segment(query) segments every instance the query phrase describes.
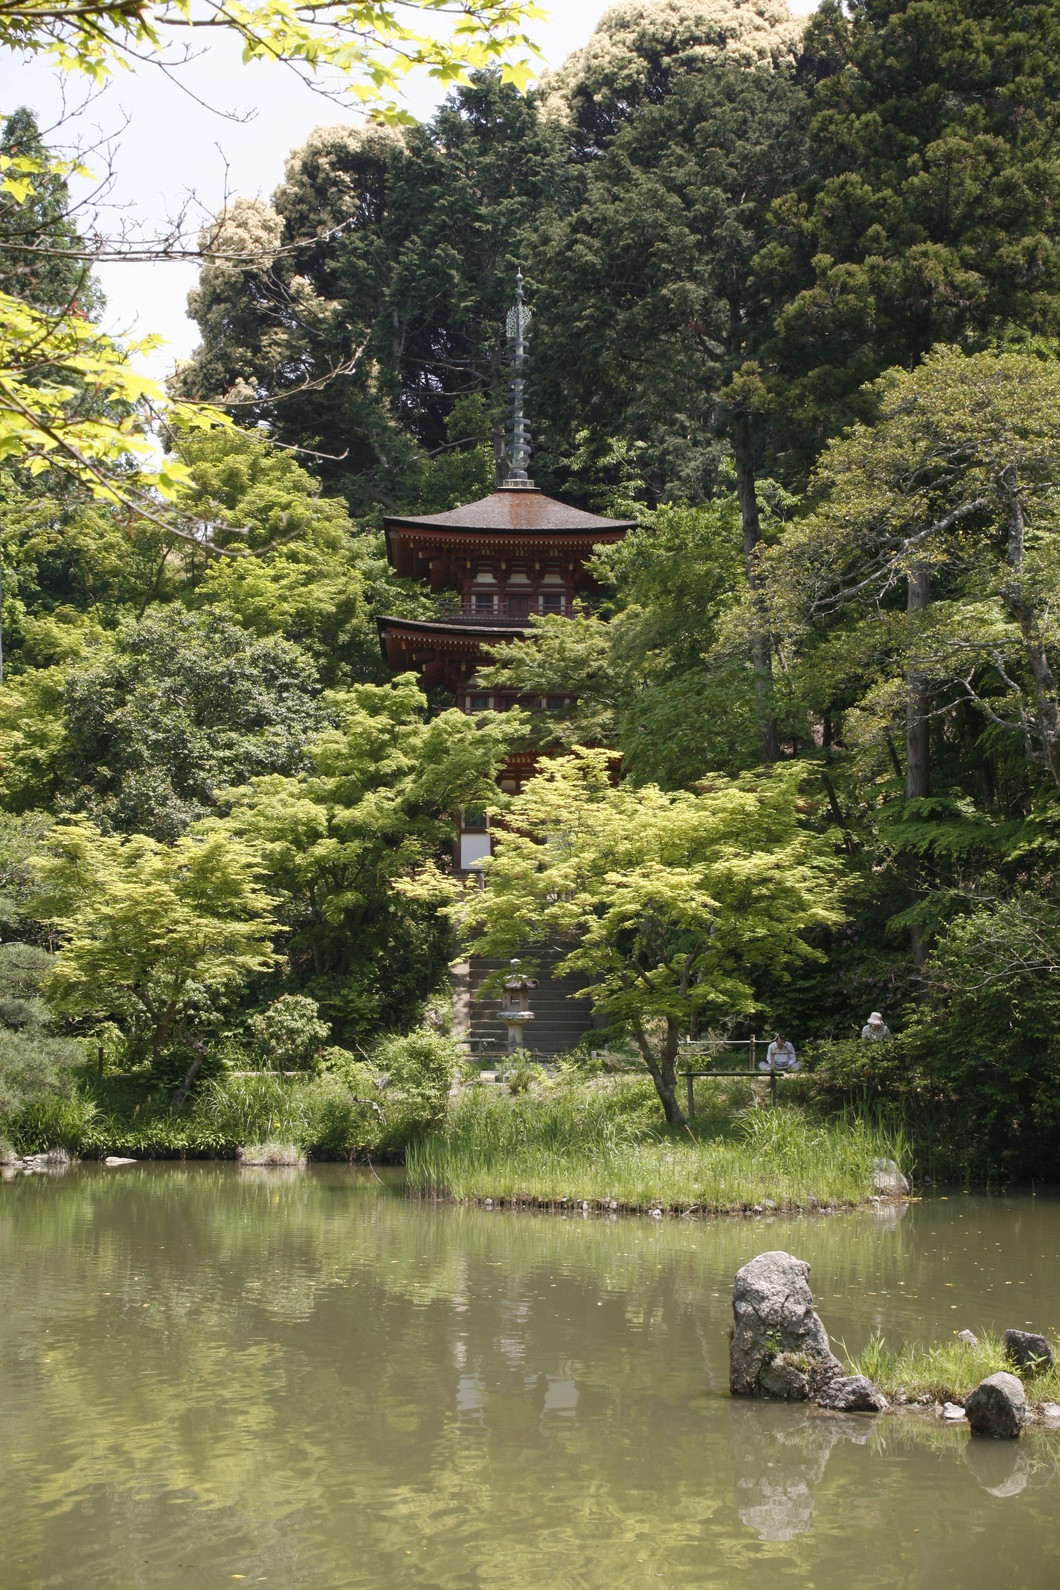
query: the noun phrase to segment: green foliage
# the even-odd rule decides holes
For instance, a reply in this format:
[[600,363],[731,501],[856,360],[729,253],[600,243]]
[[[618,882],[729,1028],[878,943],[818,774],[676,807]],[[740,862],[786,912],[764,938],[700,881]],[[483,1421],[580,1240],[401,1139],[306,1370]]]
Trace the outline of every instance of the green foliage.
[[1057,8],[1045,0],[860,0],[849,7],[827,4],[811,28],[805,74],[814,78],[811,181],[776,206],[777,243],[766,265],[779,311],[773,357],[791,377],[785,398],[793,448],[804,462],[815,454],[821,435],[871,411],[871,398],[858,390],[887,366],[907,368],[937,342],[1057,333],[1060,265],[1054,221],[1060,188],[1056,100],[1051,87],[1060,34]]
[[62,945],[48,984],[55,1011],[88,1025],[113,1017],[133,1037],[143,1036],[155,1061],[174,1044],[200,1041],[216,1019],[217,1012],[250,975],[273,964],[271,900],[259,883],[261,865],[246,846],[212,826],[181,838],[170,848],[140,834],[129,838],[102,834],[89,823],[57,823],[36,866],[42,889],[35,909],[52,925]]
[[722,1116],[714,1127],[697,1119],[697,1136],[661,1127],[647,1079],[617,1078],[564,1086],[543,1096],[534,1092],[513,1097],[501,1090],[466,1089],[443,1132],[431,1133],[408,1150],[406,1163],[410,1186],[420,1194],[499,1202],[607,1206],[630,1210],[725,1212],[773,1202],[780,1209],[862,1203],[872,1196],[874,1157],[896,1157],[896,1143],[891,1133],[857,1121],[824,1122],[797,1109],[751,1112],[746,1117]]
[[317,1003],[303,995],[285,994],[270,1003],[266,1010],[252,1016],[247,1023],[247,1029],[266,1062],[273,1069],[283,1070],[309,1067],[330,1034],[329,1024],[319,1019]]
[[138,624],[123,631],[94,666],[68,676],[64,689],[65,727],[63,750],[68,806],[85,813],[109,831],[146,833],[168,842],[217,805],[229,787],[243,785],[255,775],[292,772],[306,764],[308,742],[324,722],[315,669],[294,644],[279,638],[256,639],[216,611],[190,615],[176,606],[151,612]]
[[188,600],[205,604],[260,637],[281,636],[294,643],[311,658],[320,678],[329,685],[378,672],[378,642],[366,606],[366,578],[380,580],[373,537],[356,532],[341,502],[322,495],[319,480],[302,468],[290,453],[278,451],[257,433],[219,431],[186,439],[181,446],[192,476],[179,501],[188,514],[212,525],[218,540],[225,541],[222,526],[231,526],[257,555],[243,558],[202,557],[189,570]]
[[11,1118],[44,1102],[70,1098],[74,1070],[84,1058],[79,1044],[53,1032],[50,1012],[41,995],[53,965],[53,956],[31,945],[12,942],[0,945],[0,1119]]
[[1039,888],[978,902],[950,921],[940,933],[925,972],[926,998],[913,1037],[922,1056],[931,1056],[932,1069],[953,1093],[969,1100],[982,1153],[997,1174],[1051,1176],[1060,1124],[1060,1050],[1060,994],[1055,971],[1060,962],[1060,908],[1052,894]]
[[674,1096],[676,1044],[695,1013],[705,1020],[755,1010],[755,969],[814,960],[816,953],[803,937],[807,930],[839,921],[840,869],[833,852],[803,822],[799,768],[731,782],[713,777],[697,792],[664,793],[656,786],[611,785],[608,752],[580,750],[553,761],[512,800],[482,889],[470,886],[454,912],[474,952],[503,959],[525,943],[528,914],[537,943],[564,954],[559,973],[578,972],[587,978],[594,1007],[632,1029],[670,1120],[682,1119]]
[[70,214],[72,206],[66,175],[51,164],[34,113],[23,105],[6,118],[0,130],[0,177],[7,173],[7,181],[0,181],[0,291],[52,309],[62,309],[72,302],[80,313],[99,315],[105,303],[81,254],[83,248]]
[[744,467],[758,469],[765,460],[768,408],[726,389],[771,333],[776,304],[767,297],[754,260],[772,238],[771,205],[802,180],[805,167],[806,97],[787,72],[718,68],[681,77],[661,102],[642,109],[589,167],[575,205],[550,217],[533,240],[532,271],[540,284],[534,302],[541,321],[532,364],[533,387],[546,446],[561,456],[574,433],[588,427],[596,452],[610,451],[615,437],[637,445],[650,500],[702,501],[716,484],[727,435]]
[[403,1120],[403,1130],[410,1133],[437,1126],[445,1120],[451,1087],[461,1058],[454,1041],[447,1035],[426,1029],[421,1029],[405,1035],[388,1037],[375,1048],[375,1060],[385,1075],[388,1115],[396,1106]]
[[572,53],[557,72],[548,75],[541,86],[545,114],[573,124],[577,146],[584,155],[599,151],[622,125],[650,105],[659,105],[684,75],[705,76],[725,67],[782,68],[793,60],[802,26],[781,0],[672,0],[663,6],[646,0],[625,0],[605,10],[586,46]]
[[[923,1395],[940,1402],[952,1401],[960,1404],[983,1379],[1001,1371],[1014,1374],[1016,1368],[1006,1352],[1003,1339],[992,1331],[976,1331],[976,1344],[956,1339],[924,1345],[905,1343],[896,1349],[889,1348],[878,1330],[858,1354],[845,1354],[849,1374],[866,1374],[889,1397],[900,1393],[910,1402]],[[1020,1370],[1032,1406],[1054,1401],[1060,1396],[1060,1372],[1055,1370],[1034,1374]]]
[[367,1036],[383,1027],[403,1024],[444,970],[449,954],[445,925],[433,899],[417,898],[402,889],[412,869],[451,853],[455,815],[463,806],[481,810],[496,793],[495,776],[522,721],[519,713],[474,719],[453,709],[427,720],[424,697],[410,675],[387,687],[363,685],[331,700],[337,725],[314,744],[312,770],[297,778],[260,777],[236,794],[228,827],[260,853],[285,926],[287,955],[300,990],[316,1000],[338,1036]]

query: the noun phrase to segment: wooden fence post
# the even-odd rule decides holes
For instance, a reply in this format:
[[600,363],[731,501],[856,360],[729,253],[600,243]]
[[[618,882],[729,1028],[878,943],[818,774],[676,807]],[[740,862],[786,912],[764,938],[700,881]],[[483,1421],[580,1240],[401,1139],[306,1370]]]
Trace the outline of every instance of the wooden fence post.
[[688,1115],[690,1119],[694,1118],[694,1087],[692,1071],[689,1063],[686,1073],[688,1108]]

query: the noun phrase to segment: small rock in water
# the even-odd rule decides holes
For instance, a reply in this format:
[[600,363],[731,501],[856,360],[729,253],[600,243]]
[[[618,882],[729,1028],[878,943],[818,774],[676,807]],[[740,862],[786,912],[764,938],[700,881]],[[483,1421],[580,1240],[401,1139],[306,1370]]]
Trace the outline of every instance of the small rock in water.
[[114,1156],[105,1157],[103,1164],[108,1167],[117,1167],[135,1164],[138,1162],[134,1159],[128,1157]]
[[1015,1376],[1003,1371],[983,1379],[966,1400],[966,1411],[973,1434],[1000,1439],[1014,1439],[1019,1437],[1026,1412],[1026,1399],[1022,1382]]
[[1052,1346],[1043,1335],[1022,1330],[1008,1329],[1005,1333],[1005,1346],[1007,1354],[1020,1368],[1039,1369],[1055,1367],[1056,1359]]
[[813,1399],[821,1408],[842,1412],[879,1412],[887,1407],[887,1399],[864,1374],[851,1376],[837,1376],[826,1379],[814,1388]]
[[957,1340],[971,1347],[977,1347],[979,1344],[978,1339],[970,1329],[963,1329],[957,1333]]
[[1050,1402],[1042,1404],[1041,1411],[1041,1416],[1042,1422],[1051,1426],[1060,1425],[1060,1404]]
[[951,1421],[963,1420],[966,1416],[965,1410],[963,1406],[950,1402],[946,1402],[943,1408],[943,1419]]
[[875,1158],[873,1164],[873,1180],[876,1193],[885,1196],[907,1196],[910,1191],[910,1184],[901,1172],[893,1159]]

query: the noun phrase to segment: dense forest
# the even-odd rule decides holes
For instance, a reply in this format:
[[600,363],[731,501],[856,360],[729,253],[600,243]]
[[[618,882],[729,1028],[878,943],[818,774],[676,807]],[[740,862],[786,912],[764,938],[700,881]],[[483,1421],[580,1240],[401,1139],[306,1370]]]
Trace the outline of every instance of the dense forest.
[[[525,92],[484,70],[421,126],[324,125],[290,156],[271,202],[238,198],[203,234],[204,263],[190,305],[202,342],[172,379],[175,397],[217,403],[235,423],[171,433],[180,521],[90,492],[41,457],[1,456],[3,686],[0,695],[0,1114],[11,1119],[83,1062],[191,1087],[195,1074],[261,1054],[350,1065],[383,1035],[415,1028],[446,981],[452,928],[441,909],[455,812],[500,803],[494,777],[512,745],[612,750],[598,799],[615,813],[657,811],[660,834],[699,803],[767,788],[784,796],[768,830],[786,936],[759,892],[735,971],[673,974],[690,949],[677,860],[662,862],[651,1018],[732,1034],[783,1027],[835,1088],[957,1103],[988,1167],[1041,1176],[1056,1168],[1060,937],[1060,365],[1060,15],[1050,0],[824,0],[806,26],[779,0],[624,0],[562,69]],[[526,375],[535,481],[566,501],[638,522],[622,545],[598,553],[599,609],[535,622],[531,636],[495,655],[490,676],[527,695],[561,690],[577,704],[540,722],[522,711],[471,719],[384,670],[376,614],[432,614],[439,599],[394,576],[383,552],[382,514],[439,511],[486,494],[503,475],[509,373],[504,328],[518,267],[533,315]],[[35,305],[97,307],[62,175],[37,176],[0,193],[0,288]],[[819,906],[787,884],[809,843],[827,860]],[[0,151],[20,154],[41,140],[30,109],[7,119]],[[896,1035],[884,1045],[856,1041],[872,1009]]]

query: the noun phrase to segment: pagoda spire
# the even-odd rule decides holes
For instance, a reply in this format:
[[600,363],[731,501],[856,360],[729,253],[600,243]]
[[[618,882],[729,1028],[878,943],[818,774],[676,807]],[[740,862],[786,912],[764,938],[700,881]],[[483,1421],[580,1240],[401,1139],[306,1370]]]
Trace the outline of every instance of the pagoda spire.
[[533,490],[535,485],[528,475],[531,447],[530,426],[525,414],[524,402],[525,386],[523,370],[531,312],[524,304],[521,269],[516,270],[516,303],[507,314],[507,333],[511,354],[512,376],[509,387],[508,454],[508,468],[502,489]]

